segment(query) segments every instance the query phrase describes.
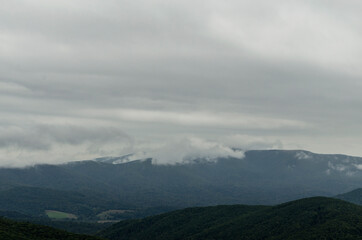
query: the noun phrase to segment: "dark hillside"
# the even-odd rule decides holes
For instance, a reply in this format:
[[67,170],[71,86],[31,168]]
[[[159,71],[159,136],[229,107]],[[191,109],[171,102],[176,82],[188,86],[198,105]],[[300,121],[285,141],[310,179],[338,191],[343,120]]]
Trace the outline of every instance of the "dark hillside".
[[273,207],[237,206],[223,206],[200,208],[192,208],[168,213],[153,217],[146,218],[142,220],[133,220],[117,223],[100,234],[112,240],[120,239],[125,240],[162,239],[166,240],[187,239],[191,240],[216,239],[251,239],[255,240],[262,239],[306,239],[362,239],[362,207],[339,200],[328,198],[316,197],[290,202]]
[[101,239],[92,236],[72,234],[67,232],[49,227],[38,225],[22,222],[17,222],[1,218],[0,219],[0,239],[3,240],[60,240],[58,239],[67,240],[99,240]]

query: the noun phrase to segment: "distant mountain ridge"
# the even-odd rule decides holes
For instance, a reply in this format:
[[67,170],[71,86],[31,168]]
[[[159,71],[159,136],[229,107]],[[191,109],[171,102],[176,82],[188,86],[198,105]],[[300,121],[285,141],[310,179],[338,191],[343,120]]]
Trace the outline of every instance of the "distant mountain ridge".
[[[76,215],[81,219],[91,219],[96,220],[99,213],[109,210],[133,210],[118,216],[122,219],[140,217],[186,207],[228,204],[276,204],[297,199],[314,196],[332,196],[358,188],[362,187],[362,158],[340,155],[315,154],[307,151],[297,150],[259,150],[245,152],[245,157],[241,159],[229,157],[216,159],[218,161],[196,161],[192,163],[185,164],[163,165],[153,164],[152,159],[128,161],[131,155],[114,158],[105,158],[93,160],[75,162],[59,165],[38,165],[21,169],[13,168],[0,168],[0,204],[0,211],[16,211],[23,214],[39,216],[46,210],[65,211]],[[59,196],[60,200],[48,201]],[[38,199],[35,203],[32,199]]]
[[342,200],[350,202],[355,204],[362,205],[362,188],[359,188],[352,191],[346,193],[340,194],[339,194],[336,196],[335,197]]

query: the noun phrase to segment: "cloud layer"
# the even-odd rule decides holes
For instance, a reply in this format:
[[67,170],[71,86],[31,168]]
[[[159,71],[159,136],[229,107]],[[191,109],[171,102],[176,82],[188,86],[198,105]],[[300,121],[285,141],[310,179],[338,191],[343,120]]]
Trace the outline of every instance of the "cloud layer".
[[84,0],[70,1],[4,1],[0,1],[0,141],[1,165],[24,165],[35,162],[75,160],[124,153],[154,146],[162,146],[174,139],[196,138],[226,146],[266,148],[298,148],[327,153],[335,152],[358,155],[362,155],[359,144],[362,140],[361,113],[362,65],[361,2],[356,0],[347,1],[293,1],[279,0],[271,2],[263,0],[219,1],[117,1]]

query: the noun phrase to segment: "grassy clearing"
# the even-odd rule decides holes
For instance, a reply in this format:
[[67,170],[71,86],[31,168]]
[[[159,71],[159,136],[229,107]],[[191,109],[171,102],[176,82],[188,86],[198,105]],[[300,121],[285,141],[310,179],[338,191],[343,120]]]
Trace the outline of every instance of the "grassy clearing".
[[46,210],[45,212],[48,217],[54,219],[77,219],[77,216],[76,215],[64,212],[57,211],[53,210]]

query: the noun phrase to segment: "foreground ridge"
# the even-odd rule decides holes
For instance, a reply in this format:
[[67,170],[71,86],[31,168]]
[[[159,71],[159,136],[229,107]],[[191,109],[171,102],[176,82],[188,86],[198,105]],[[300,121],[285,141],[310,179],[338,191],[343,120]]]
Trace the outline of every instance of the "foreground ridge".
[[2,218],[0,218],[0,239],[3,240],[60,240],[58,239],[67,240],[100,240],[101,238],[91,236],[75,234],[49,227],[40,225],[33,224],[25,222],[18,222]]
[[294,201],[275,206],[249,206],[241,205],[221,206],[197,208],[190,208],[143,219],[126,221],[116,224],[100,233],[101,236],[114,240],[149,239],[166,239],[170,240],[183,239],[195,240],[210,239],[327,239],[362,239],[362,207],[337,199],[321,197],[314,197]]

